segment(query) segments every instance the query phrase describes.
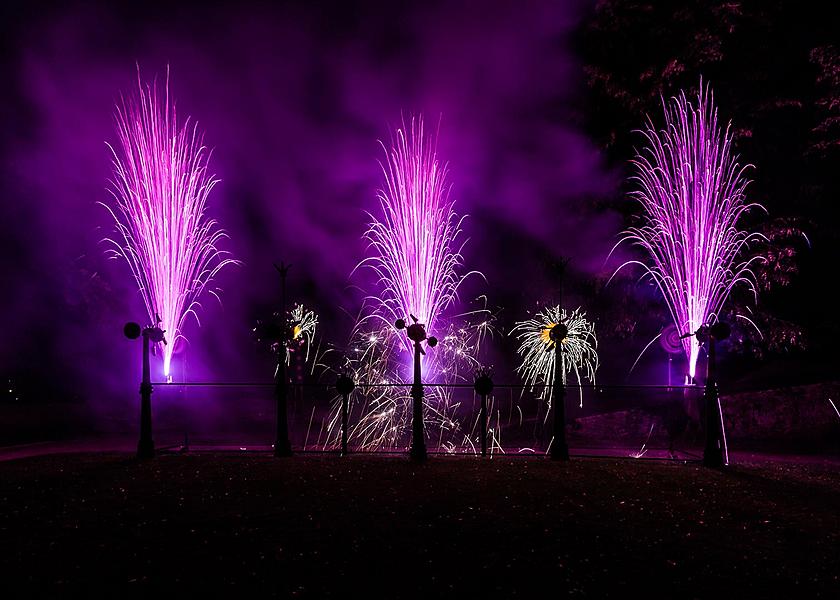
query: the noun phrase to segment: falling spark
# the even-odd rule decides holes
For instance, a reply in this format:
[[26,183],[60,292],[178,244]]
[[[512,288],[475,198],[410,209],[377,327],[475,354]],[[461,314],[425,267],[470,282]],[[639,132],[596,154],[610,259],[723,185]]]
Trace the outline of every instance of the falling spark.
[[[741,257],[752,243],[764,238],[760,234],[741,231],[737,226],[745,214],[754,208],[763,208],[757,203],[747,203],[745,191],[748,183],[744,173],[751,165],[740,166],[732,149],[731,123],[722,131],[718,123],[713,94],[701,82],[695,105],[682,93],[667,103],[662,100],[666,128],[657,131],[650,118],[642,132],[647,144],[632,162],[636,173],[631,179],[637,187],[631,194],[643,207],[643,224],[626,230],[616,246],[624,242],[640,246],[648,256],[650,262],[631,260],[620,266],[616,272],[628,264],[640,264],[653,279],[665,298],[674,323],[681,333],[694,333],[703,325],[716,321],[723,305],[733,288],[742,283],[757,297],[752,263],[763,258],[756,256],[743,261]],[[689,375],[694,379],[700,346],[695,336],[684,338],[682,342],[689,366]]]
[[724,455],[724,465],[730,465],[729,460],[728,447],[723,416],[722,412],[722,408],[720,398],[717,399],[718,406],[718,410],[720,421],[722,439],[723,443]]
[[[541,388],[540,397],[550,402],[555,372],[555,343],[550,336],[551,329],[558,323],[564,323],[568,330],[568,336],[561,341],[562,381],[566,383],[568,374],[574,373],[579,385],[585,379],[593,383],[599,364],[597,350],[597,341],[593,324],[585,318],[586,314],[579,309],[569,312],[559,306],[544,308],[531,319],[516,323],[511,332],[520,342],[518,352],[523,360],[517,369],[530,389]],[[581,406],[583,396],[581,388],[580,392]]]
[[656,423],[652,423],[648,434],[646,440],[642,445],[639,451],[631,453],[627,456],[638,459],[643,457],[647,452],[647,445],[649,442]]
[[172,354],[186,340],[183,333],[186,317],[191,314],[198,323],[198,311],[204,291],[219,297],[208,286],[222,268],[238,262],[217,246],[226,235],[213,220],[205,216],[208,195],[219,180],[207,170],[210,152],[203,144],[203,134],[188,117],[179,128],[174,104],[169,97],[169,70],[163,95],[159,94],[156,83],[144,86],[138,77],[138,92],[128,98],[122,97],[115,114],[118,143],[114,146],[107,144],[112,153],[113,177],[108,188],[114,202],[104,205],[114,219],[118,236],[106,239],[112,256],[124,258],[130,267],[144,301],[150,322],[157,323],[165,330],[168,343],[163,348],[163,372],[170,379]]

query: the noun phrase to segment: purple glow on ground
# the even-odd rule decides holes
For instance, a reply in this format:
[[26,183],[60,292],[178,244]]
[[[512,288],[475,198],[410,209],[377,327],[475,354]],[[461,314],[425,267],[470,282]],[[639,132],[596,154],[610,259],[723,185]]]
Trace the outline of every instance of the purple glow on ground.
[[138,74],[137,94],[122,99],[116,110],[117,146],[111,146],[114,173],[109,188],[114,203],[105,205],[113,217],[119,237],[105,239],[110,243],[112,256],[126,259],[143,298],[150,323],[160,322],[168,342],[163,348],[163,375],[170,378],[172,354],[184,342],[183,327],[187,315],[196,316],[203,291],[216,295],[206,287],[224,266],[237,262],[216,246],[226,235],[215,222],[204,216],[208,195],[218,181],[208,170],[209,151],[203,144],[203,135],[189,117],[179,129],[174,103],[170,101],[168,74],[162,98],[155,84],[143,86]]
[[[742,260],[744,252],[761,235],[738,230],[739,220],[750,210],[762,206],[746,201],[746,170],[750,165],[741,166],[732,151],[731,124],[723,132],[719,126],[712,92],[701,82],[695,105],[683,93],[663,105],[665,128],[657,131],[650,119],[641,132],[647,143],[633,161],[635,169],[633,198],[641,204],[643,211],[643,225],[626,229],[619,243],[628,242],[641,247],[649,258],[648,262],[631,260],[621,265],[638,264],[644,267],[662,292],[679,334],[693,333],[702,325],[716,321],[723,304],[736,284],[744,284],[756,295],[752,263],[761,257]],[[696,337],[690,336],[681,341],[688,360],[690,377],[694,378],[700,346]]]

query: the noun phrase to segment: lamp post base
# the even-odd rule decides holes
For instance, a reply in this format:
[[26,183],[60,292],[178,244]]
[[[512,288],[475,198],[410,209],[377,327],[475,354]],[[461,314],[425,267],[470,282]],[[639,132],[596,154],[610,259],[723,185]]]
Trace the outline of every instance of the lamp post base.
[[704,450],[703,459],[703,463],[704,467],[722,469],[724,465],[723,455],[721,449],[717,448]]
[[417,447],[412,447],[409,453],[410,459],[413,461],[422,462],[427,459],[427,453],[425,447],[415,448]]
[[555,442],[552,446],[550,456],[552,460],[565,461],[570,461],[568,446],[564,442],[558,443],[556,439]]
[[153,458],[155,454],[154,444],[152,440],[142,440],[138,443],[137,454],[137,459],[146,459]]
[[291,457],[293,454],[290,443],[287,439],[286,441],[282,442],[275,442],[274,447],[274,457]]

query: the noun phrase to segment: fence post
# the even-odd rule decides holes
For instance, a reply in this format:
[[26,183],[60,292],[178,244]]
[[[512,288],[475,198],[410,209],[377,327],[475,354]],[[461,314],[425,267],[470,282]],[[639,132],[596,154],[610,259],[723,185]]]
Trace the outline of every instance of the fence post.
[[349,402],[349,397],[355,387],[353,379],[346,374],[342,374],[338,379],[336,383],[336,389],[342,398],[341,411],[341,456],[346,456],[348,453],[348,424]]
[[554,381],[552,394],[554,415],[554,438],[551,450],[551,459],[569,461],[569,455],[566,437],[565,398],[566,392],[563,380],[563,369],[562,344],[568,334],[568,327],[559,322],[550,329],[550,338],[553,342],[555,347]]
[[281,344],[278,354],[278,362],[275,379],[276,421],[276,431],[274,447],[274,457],[288,457],[293,455],[288,433],[287,398],[287,388],[285,364],[285,344]]
[[140,421],[140,434],[137,452],[137,457],[141,459],[149,458],[153,457],[155,452],[152,434],[151,397],[153,390],[150,375],[150,342],[148,334],[144,331],[142,335],[143,339],[143,366],[142,379],[140,387],[141,402]]
[[716,356],[715,342],[728,338],[730,332],[729,325],[719,322],[707,328],[706,336],[708,340],[707,371],[704,394],[705,420],[705,443],[703,457],[704,466],[714,468],[720,468],[724,466],[723,446],[722,415],[719,403],[719,393],[717,383]]
[[487,456],[488,417],[487,419],[487,402],[489,394],[492,392],[494,386],[491,378],[487,372],[479,372],[474,382],[474,391],[481,397],[480,420],[480,427],[481,457]]
[[166,343],[163,330],[156,326],[150,326],[141,329],[140,325],[134,322],[129,322],[124,325],[124,335],[131,340],[142,336],[142,378],[140,388],[141,403],[140,412],[140,432],[137,451],[137,459],[144,459],[154,457],[155,451],[152,435],[151,396],[153,390],[150,372],[150,351],[152,343]]
[[281,277],[281,316],[282,322],[280,335],[281,337],[277,352],[277,367],[275,375],[276,421],[276,434],[274,448],[274,457],[288,457],[293,455],[288,433],[287,396],[286,355],[288,343],[291,337],[286,308],[286,277],[291,266],[281,262],[280,266],[274,265]]
[[424,435],[423,408],[423,404],[424,392],[421,379],[421,372],[420,359],[422,351],[419,341],[414,341],[414,372],[413,383],[411,389],[411,396],[413,400],[412,435],[412,439],[410,453],[410,457],[415,460],[422,461],[427,458]]
[[427,457],[424,435],[423,408],[423,401],[424,393],[421,375],[421,355],[425,354],[420,342],[426,341],[429,347],[437,346],[437,339],[433,336],[427,337],[424,325],[418,322],[417,316],[410,315],[414,322],[413,324],[406,326],[406,322],[402,319],[398,319],[395,323],[396,329],[406,329],[408,337],[413,343],[414,350],[413,381],[411,389],[411,396],[413,400],[412,433],[412,441],[410,451],[410,457],[417,461],[424,461]]

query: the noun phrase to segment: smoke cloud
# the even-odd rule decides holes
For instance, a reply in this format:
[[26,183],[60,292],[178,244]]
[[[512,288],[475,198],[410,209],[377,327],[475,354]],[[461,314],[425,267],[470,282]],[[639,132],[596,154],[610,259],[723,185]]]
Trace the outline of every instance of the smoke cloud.
[[6,59],[11,91],[2,104],[10,126],[4,130],[1,270],[8,289],[0,301],[10,327],[0,358],[13,371],[66,379],[85,397],[96,395],[100,402],[134,403],[139,346],[122,338],[122,322],[146,318],[126,264],[105,260],[100,240],[113,230],[107,213],[97,202],[105,201],[111,161],[104,141],[114,141],[113,108],[119,94],[136,86],[138,65],[142,81],[165,77],[167,64],[179,115],[196,118],[213,153],[210,166],[222,180],[209,197],[209,213],[231,235],[227,247],[244,265],[225,269],[216,281],[223,290],[221,306],[208,295],[201,313],[202,327],[187,324],[186,379],[266,379],[272,362],[254,347],[249,331],[257,317],[266,315],[278,302],[279,280],[271,262],[290,262],[289,295],[314,307],[322,316],[324,338],[340,345],[346,338],[362,297],[357,286],[373,291],[364,273],[348,277],[365,252],[362,236],[381,180],[379,139],[388,142],[390,128],[421,112],[430,126],[439,123],[438,155],[449,163],[457,212],[467,214],[465,266],[482,271],[487,279],[470,281],[461,297],[484,293],[513,320],[544,297],[551,280],[543,266],[550,257],[571,256],[578,275],[598,274],[621,223],[617,215],[597,208],[597,200],[615,193],[617,181],[581,128],[582,71],[572,48],[573,36],[588,3],[548,1],[523,4],[506,2],[343,3],[329,9],[306,3],[205,6],[132,5],[119,8],[89,4],[19,13],[8,36],[16,51]]

